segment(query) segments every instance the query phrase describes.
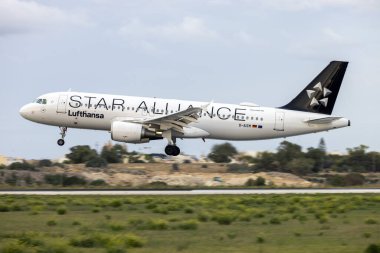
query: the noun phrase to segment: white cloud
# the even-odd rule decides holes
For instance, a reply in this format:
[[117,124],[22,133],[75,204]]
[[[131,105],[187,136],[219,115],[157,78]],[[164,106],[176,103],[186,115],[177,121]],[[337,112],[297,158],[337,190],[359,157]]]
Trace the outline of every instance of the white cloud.
[[[380,6],[380,1],[374,0],[260,0],[261,4],[264,6],[282,10],[297,11],[309,9],[321,9],[327,7],[345,7],[362,9],[366,9],[379,8]],[[249,0],[245,0],[248,2],[256,2],[256,0],[251,1]]]
[[178,23],[174,24],[154,25],[150,25],[142,23],[137,19],[132,20],[131,22],[121,27],[119,31],[121,35],[122,35],[129,39],[147,40],[148,39],[162,39],[168,41],[203,41],[218,38],[218,33],[208,28],[205,24],[202,19],[194,17],[185,17]]
[[361,43],[357,39],[344,33],[340,33],[330,27],[322,28],[318,33],[306,35],[300,38],[288,36],[288,53],[299,56],[304,57],[314,57],[314,58],[331,56],[340,55],[344,56],[344,52],[347,52],[347,48],[356,48]]
[[345,36],[343,36],[331,28],[328,27],[323,29],[322,32],[326,37],[326,39],[327,39],[334,42],[343,44],[348,43],[347,39],[346,41],[344,37]]
[[0,36],[10,34],[27,32],[55,27],[67,24],[72,25],[80,25],[87,24],[86,19],[81,15],[68,13],[58,8],[53,7],[41,4],[34,1],[8,0],[0,0]]

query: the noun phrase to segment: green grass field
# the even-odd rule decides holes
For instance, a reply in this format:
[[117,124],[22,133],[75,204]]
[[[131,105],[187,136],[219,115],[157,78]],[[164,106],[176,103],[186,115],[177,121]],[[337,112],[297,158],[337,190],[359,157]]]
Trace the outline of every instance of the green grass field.
[[311,252],[332,253],[336,252],[353,253],[364,252],[369,244],[380,244],[380,195],[265,195],[240,196],[132,196],[121,197],[105,196],[0,196],[0,252],[6,253],[25,252],[51,253],[80,252],[106,252],[113,253],[134,252],[138,253],[149,252],[162,253],[179,252],[283,252],[300,253]]

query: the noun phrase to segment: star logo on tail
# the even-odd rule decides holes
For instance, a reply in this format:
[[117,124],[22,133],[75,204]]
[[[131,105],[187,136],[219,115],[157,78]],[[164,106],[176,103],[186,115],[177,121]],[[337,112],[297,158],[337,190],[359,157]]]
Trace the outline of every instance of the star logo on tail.
[[[326,88],[323,88],[321,82],[318,82],[313,88],[312,90],[306,90],[308,97],[311,99],[310,104],[311,107],[314,107],[318,105],[322,105],[325,107],[327,107],[328,101],[328,97],[332,92],[332,91]],[[315,97],[315,95],[318,91],[322,91],[323,93],[323,98],[319,100],[318,101]]]

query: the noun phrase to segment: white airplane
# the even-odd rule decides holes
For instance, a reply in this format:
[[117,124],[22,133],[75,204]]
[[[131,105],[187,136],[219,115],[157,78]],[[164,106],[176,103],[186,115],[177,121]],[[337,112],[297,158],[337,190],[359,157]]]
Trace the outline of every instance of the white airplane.
[[26,119],[35,122],[59,127],[61,136],[57,143],[61,146],[65,143],[64,139],[68,128],[75,128],[101,130],[110,131],[112,140],[129,143],[143,143],[158,139],[165,139],[169,142],[165,149],[165,154],[176,156],[180,153],[180,149],[176,144],[176,138],[192,138],[234,140],[258,140],[285,137],[330,130],[350,126],[350,121],[345,118],[331,115],[348,63],[349,62],[333,61],[290,102],[285,106],[274,108],[260,106],[252,103],[226,104],[210,102],[209,103],[168,99],[73,92],[58,92],[41,95],[35,101],[24,106],[20,110],[20,114]]

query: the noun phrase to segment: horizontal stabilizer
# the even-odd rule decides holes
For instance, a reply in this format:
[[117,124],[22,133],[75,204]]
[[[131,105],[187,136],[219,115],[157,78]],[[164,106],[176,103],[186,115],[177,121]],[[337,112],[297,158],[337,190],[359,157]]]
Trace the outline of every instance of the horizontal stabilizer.
[[307,120],[306,119],[305,123],[314,124],[328,124],[333,122],[334,121],[341,119],[343,117],[322,117],[324,118],[320,118]]

